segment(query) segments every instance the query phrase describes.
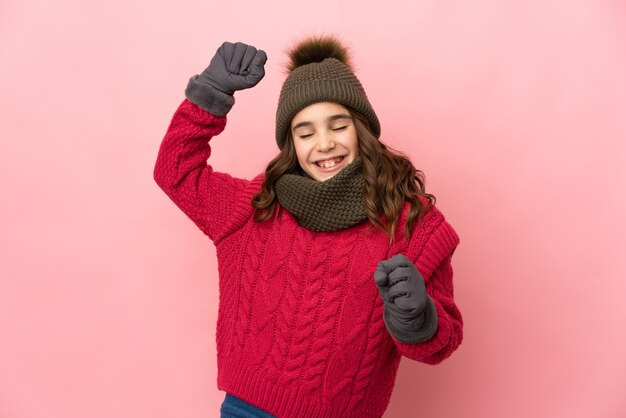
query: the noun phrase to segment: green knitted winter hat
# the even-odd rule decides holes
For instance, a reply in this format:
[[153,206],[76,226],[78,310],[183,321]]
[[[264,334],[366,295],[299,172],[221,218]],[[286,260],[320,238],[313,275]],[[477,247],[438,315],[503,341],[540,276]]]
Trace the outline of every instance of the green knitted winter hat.
[[290,61],[287,68],[289,72],[281,90],[276,117],[276,140],[280,150],[284,146],[292,119],[301,109],[313,103],[325,101],[335,102],[352,109],[364,115],[367,119],[374,134],[380,137],[380,124],[361,84],[353,72],[350,63],[350,59],[347,49],[336,38],[328,36],[306,38],[288,51]]

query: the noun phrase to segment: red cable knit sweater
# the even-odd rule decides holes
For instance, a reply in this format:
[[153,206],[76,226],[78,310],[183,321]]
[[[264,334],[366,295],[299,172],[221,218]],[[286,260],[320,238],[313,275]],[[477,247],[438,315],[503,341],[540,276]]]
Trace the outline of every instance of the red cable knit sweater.
[[[388,405],[401,355],[430,364],[438,363],[450,355],[462,341],[462,319],[453,299],[451,256],[458,243],[458,236],[435,207],[421,220],[410,240],[403,238],[401,227],[395,242],[366,222],[340,231],[315,233],[301,227],[290,213],[283,209],[275,219],[262,223],[253,220],[252,196],[260,189],[264,176],[247,181],[216,172],[206,163],[211,151],[208,141],[224,129],[227,118],[214,116],[185,100],[175,114],[161,146],[154,173],[157,183],[216,245],[219,270],[219,310],[217,328],[218,388],[280,417],[381,417]],[[427,291],[436,304],[439,329],[432,339],[422,343],[404,344],[393,339],[387,331],[382,316],[384,306],[372,277],[377,263],[401,252],[412,260],[425,279]]]

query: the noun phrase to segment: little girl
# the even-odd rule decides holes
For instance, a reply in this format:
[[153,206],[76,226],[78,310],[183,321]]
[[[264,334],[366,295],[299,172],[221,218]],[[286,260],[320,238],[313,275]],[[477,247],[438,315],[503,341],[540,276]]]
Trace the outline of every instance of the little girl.
[[391,150],[379,140],[381,130],[378,118],[352,68],[346,48],[334,37],[311,37],[291,48],[288,74],[280,93],[276,117],[276,141],[280,151],[259,176],[249,181],[215,171],[206,163],[211,153],[209,142],[224,129],[235,91],[253,87],[263,78],[266,53],[244,43],[224,43],[202,73],[191,78],[185,92],[186,98],[176,111],[160,148],[154,174],[157,183],[215,244],[219,270],[219,308],[217,324],[218,388],[227,394],[221,409],[222,417],[381,417],[389,402],[401,356],[431,364],[442,362],[462,341],[462,318],[453,298],[451,257],[460,239],[434,204],[434,196],[424,191],[423,174],[405,157]]

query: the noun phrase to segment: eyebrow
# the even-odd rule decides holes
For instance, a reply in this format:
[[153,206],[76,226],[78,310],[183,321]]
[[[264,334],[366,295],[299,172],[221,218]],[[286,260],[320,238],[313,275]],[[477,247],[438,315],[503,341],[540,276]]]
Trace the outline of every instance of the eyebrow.
[[[327,118],[327,122],[332,122],[337,120],[344,119],[352,120],[352,116],[351,115],[342,113],[343,114],[339,114],[333,115]],[[294,131],[297,129],[305,126],[309,126],[313,125],[313,123],[309,121],[304,121],[297,124],[292,127],[292,131]]]

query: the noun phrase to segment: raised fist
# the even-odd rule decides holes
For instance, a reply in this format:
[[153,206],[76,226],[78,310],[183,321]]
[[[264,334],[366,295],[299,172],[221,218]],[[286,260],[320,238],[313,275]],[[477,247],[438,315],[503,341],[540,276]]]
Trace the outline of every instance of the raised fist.
[[267,60],[267,54],[262,50],[257,50],[255,47],[238,42],[236,43],[224,42],[218,49],[207,68],[201,73],[197,80],[199,83],[205,83],[222,92],[232,96],[235,91],[246,89],[253,87],[263,78],[265,74],[264,65]]

